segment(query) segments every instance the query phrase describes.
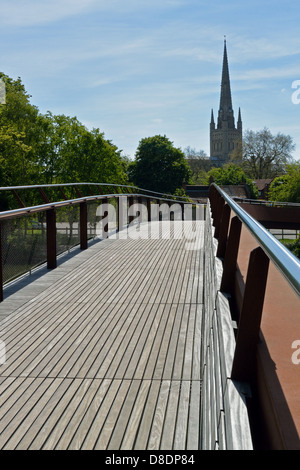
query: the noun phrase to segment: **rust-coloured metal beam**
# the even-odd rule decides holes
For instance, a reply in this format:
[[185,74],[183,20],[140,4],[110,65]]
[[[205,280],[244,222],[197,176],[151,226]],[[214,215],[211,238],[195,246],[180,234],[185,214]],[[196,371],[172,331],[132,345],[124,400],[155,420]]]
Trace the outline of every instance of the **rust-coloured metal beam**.
[[269,264],[269,259],[260,246],[251,252],[249,262],[242,306],[238,326],[235,351],[232,368],[231,377],[233,380],[244,381],[251,381],[255,370],[255,353],[258,341],[267,280]]
[[236,216],[231,219],[230,229],[227,242],[225,255],[223,265],[223,271],[221,283],[220,290],[229,294],[233,294],[235,274],[237,267],[237,261],[239,246],[241,231],[242,224],[238,217]]
[[220,258],[224,258],[226,250],[227,241],[228,233],[228,229],[230,220],[230,216],[231,210],[229,205],[225,204],[223,207],[221,219],[220,223],[219,234],[218,242],[217,255]]
[[3,268],[2,251],[2,224],[0,221],[0,302],[4,301],[3,300]]
[[19,204],[20,208],[24,208],[25,206],[25,205],[18,194],[14,188],[12,191]]
[[63,190],[62,187],[59,187],[59,190],[62,195],[63,199],[66,200],[68,199]]
[[53,209],[47,210],[46,213],[47,235],[47,268],[49,269],[53,269],[57,267],[56,248],[56,213],[54,207]]
[[83,250],[87,249],[88,245],[87,228],[87,204],[85,201],[80,203],[80,246],[81,250]]
[[50,203],[50,200],[49,199],[42,188],[38,188],[44,202],[46,203]]

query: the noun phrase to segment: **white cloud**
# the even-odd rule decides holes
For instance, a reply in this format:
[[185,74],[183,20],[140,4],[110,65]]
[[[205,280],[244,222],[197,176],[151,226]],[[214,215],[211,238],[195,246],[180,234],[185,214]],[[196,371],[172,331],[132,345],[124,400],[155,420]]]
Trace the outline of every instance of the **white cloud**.
[[71,16],[76,15],[90,8],[95,2],[95,0],[43,0],[5,0],[1,2],[0,11],[0,23],[8,25],[19,26],[28,26],[53,22]]
[[278,79],[287,78],[300,77],[300,65],[294,65],[296,66],[283,67],[277,68],[279,67],[270,67],[246,70],[235,74],[235,80],[252,81],[260,81],[262,86],[266,81],[270,81]]
[[159,0],[127,0],[125,3],[124,0],[1,0],[0,11],[0,24],[14,26],[30,26],[49,23],[53,22],[86,12],[111,12],[119,15],[130,11],[135,12],[145,11],[159,9],[175,9],[187,4],[187,1],[179,0],[170,0],[162,2]]

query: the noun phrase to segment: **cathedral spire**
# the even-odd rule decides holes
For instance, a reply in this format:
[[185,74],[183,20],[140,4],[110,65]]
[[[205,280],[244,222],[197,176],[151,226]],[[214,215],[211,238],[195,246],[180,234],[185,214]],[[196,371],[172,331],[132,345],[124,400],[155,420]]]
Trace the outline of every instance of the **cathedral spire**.
[[214,166],[221,166],[230,160],[230,157],[233,152],[242,141],[242,122],[240,108],[238,114],[237,127],[235,126],[234,111],[233,113],[232,103],[230,81],[228,61],[227,53],[226,36],[224,39],[224,46],[222,70],[220,102],[217,121],[215,126],[213,111],[211,112],[210,133],[210,158]]
[[241,111],[239,107],[238,119],[237,124],[237,129],[241,131],[242,131],[242,126]]
[[229,127],[234,127],[232,104],[231,92],[229,71],[228,62],[226,42],[226,38],[225,37],[224,42],[223,64],[222,69],[221,90],[219,112],[219,125],[221,125],[221,121],[229,121]]
[[211,113],[211,120],[210,125],[211,129],[215,129],[215,124],[213,110],[212,108]]

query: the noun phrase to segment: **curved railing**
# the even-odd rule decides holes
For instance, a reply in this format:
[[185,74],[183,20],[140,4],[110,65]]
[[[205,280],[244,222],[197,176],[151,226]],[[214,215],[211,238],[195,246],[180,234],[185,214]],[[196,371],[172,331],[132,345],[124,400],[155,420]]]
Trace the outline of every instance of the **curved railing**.
[[300,260],[295,256],[266,229],[244,210],[230,197],[219,187],[213,183],[212,187],[219,193],[222,198],[229,206],[239,218],[243,224],[247,227],[262,248],[279,269],[296,292],[300,295]]
[[[207,278],[204,284],[205,294],[203,326],[207,332],[206,352],[215,351],[218,341],[224,346],[219,355],[220,361],[215,356],[212,361],[217,369],[210,373],[211,382],[206,386],[207,390],[218,390],[218,383],[214,381],[220,371],[224,396],[224,409],[220,408],[220,414],[232,411],[232,403],[225,400],[233,385],[236,390],[242,383],[250,387],[249,391],[239,393],[240,399],[236,401],[241,406],[244,402],[249,412],[253,442],[256,448],[296,450],[300,448],[300,420],[298,391],[300,384],[299,379],[300,315],[300,260],[295,256],[253,217],[215,184],[211,184],[206,224],[206,262],[205,271]],[[239,407],[235,414],[239,443],[243,435]],[[202,399],[205,412],[209,414],[211,399],[208,392],[206,399],[204,393]],[[217,432],[220,437],[223,433],[217,428]]]
[[[188,203],[184,198],[151,191],[129,185],[122,185],[106,183],[68,183],[64,184],[34,185],[6,187],[0,187],[0,193],[11,193],[19,207],[17,208],[0,212],[0,300],[3,300],[3,284],[8,282],[46,262],[49,269],[55,268],[57,264],[57,255],[67,251],[76,246],[86,250],[88,244],[88,240],[95,237],[97,221],[97,204],[107,204],[107,207],[114,207],[119,214],[120,201],[128,207],[133,205],[136,201],[146,207],[146,212],[150,215],[153,202],[171,207],[175,202],[179,213],[178,217],[183,217],[184,205]],[[123,226],[133,221],[134,215],[127,210],[126,219],[122,219]],[[43,202],[35,205],[26,205],[25,200],[36,201],[40,200]],[[120,231],[120,219],[116,216],[115,230]],[[62,200],[52,200],[60,196]]]

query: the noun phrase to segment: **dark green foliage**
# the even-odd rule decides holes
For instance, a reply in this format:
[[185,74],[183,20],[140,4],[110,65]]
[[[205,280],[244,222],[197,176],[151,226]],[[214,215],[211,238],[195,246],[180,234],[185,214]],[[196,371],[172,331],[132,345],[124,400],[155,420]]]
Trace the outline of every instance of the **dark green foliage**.
[[212,180],[219,185],[234,185],[247,184],[248,188],[250,192],[250,197],[254,199],[258,198],[258,193],[257,189],[251,179],[247,177],[243,169],[232,163],[230,163],[220,168],[214,168],[208,172],[207,177],[207,184]]
[[130,164],[129,169],[129,178],[139,187],[162,193],[174,193],[177,188],[182,188],[183,183],[189,180],[190,171],[183,153],[180,149],[174,147],[172,142],[166,136],[156,135],[157,136],[145,138],[140,141],[137,149],[135,161]]
[[[43,116],[38,109],[30,103],[30,96],[26,91],[20,79],[14,80],[0,72],[0,79],[5,83],[6,97],[5,104],[0,104],[0,186],[20,186],[34,184],[45,184],[75,182],[104,182],[125,184],[128,180],[127,175],[127,161],[121,155],[121,151],[107,139],[99,129],[88,130],[76,117],[70,117],[63,115],[56,116],[49,112]],[[3,209],[11,206],[6,196],[1,195],[0,204]]]

